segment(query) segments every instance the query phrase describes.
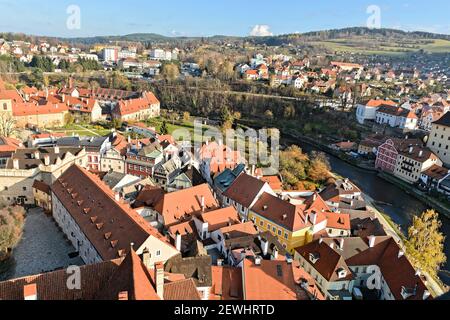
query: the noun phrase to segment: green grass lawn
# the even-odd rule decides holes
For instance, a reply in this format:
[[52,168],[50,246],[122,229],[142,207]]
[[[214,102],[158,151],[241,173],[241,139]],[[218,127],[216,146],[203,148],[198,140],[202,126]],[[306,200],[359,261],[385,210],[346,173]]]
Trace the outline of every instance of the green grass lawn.
[[71,124],[73,125],[68,125],[63,127],[50,129],[51,132],[59,133],[63,133],[69,136],[75,135],[82,136],[105,136],[111,133],[111,130],[91,125],[83,125]]

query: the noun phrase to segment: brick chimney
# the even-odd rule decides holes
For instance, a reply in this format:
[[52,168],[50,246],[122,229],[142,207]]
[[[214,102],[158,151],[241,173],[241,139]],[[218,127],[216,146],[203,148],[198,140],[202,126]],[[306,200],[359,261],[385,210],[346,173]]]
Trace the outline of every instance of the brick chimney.
[[155,277],[156,291],[157,294],[163,301],[164,297],[164,266],[162,262],[158,262],[160,263],[156,263],[154,269],[155,273]]
[[40,154],[38,150],[34,151],[34,157],[35,159],[39,159],[40,158]]
[[37,291],[37,286],[34,282],[34,284],[29,284],[25,285],[23,289],[24,291],[24,300],[38,300]]

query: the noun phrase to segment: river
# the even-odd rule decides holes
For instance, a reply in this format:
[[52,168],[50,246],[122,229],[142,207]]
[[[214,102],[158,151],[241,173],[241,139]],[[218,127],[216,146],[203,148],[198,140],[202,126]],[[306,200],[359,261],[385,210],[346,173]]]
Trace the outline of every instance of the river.
[[[376,205],[392,218],[393,221],[400,226],[405,233],[411,224],[414,216],[418,215],[429,208],[424,204],[412,196],[406,193],[396,186],[378,177],[376,173],[355,167],[340,159],[332,155],[328,155],[329,161],[333,172],[341,176],[348,178],[353,182],[365,193],[376,201],[386,203],[386,205]],[[450,258],[450,220],[441,214],[442,228],[442,232],[446,235],[445,248],[445,253],[448,259]],[[298,141],[293,142],[293,139],[286,140],[285,143],[294,143],[300,146],[306,152],[318,150],[309,144]],[[447,263],[442,269],[449,270],[450,264],[448,260]]]

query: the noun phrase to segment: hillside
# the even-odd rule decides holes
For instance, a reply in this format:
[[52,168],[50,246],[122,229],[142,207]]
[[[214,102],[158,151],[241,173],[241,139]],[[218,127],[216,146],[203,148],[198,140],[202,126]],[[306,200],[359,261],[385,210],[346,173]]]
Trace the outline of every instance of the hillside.
[[284,46],[290,45],[312,47],[330,52],[348,52],[370,54],[399,54],[421,50],[432,53],[450,53],[450,35],[421,32],[409,32],[391,29],[370,29],[362,27],[318,31],[312,32],[281,35],[266,37],[243,37],[219,35],[208,37],[170,37],[152,33],[138,33],[120,36],[104,36],[81,38],[57,38],[30,36],[18,34],[0,34],[0,38],[28,40],[42,39],[46,41],[60,41],[75,44],[93,45],[97,43],[102,44],[118,42],[139,42],[147,44],[164,43],[181,45],[188,42],[200,42],[219,43],[228,42],[241,43],[245,42],[253,45]]

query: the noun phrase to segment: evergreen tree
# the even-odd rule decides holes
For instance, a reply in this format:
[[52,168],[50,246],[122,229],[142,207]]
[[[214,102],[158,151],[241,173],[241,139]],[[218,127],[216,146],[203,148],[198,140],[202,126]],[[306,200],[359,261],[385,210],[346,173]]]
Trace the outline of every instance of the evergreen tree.
[[166,121],[163,121],[163,122],[160,129],[160,134],[163,135],[167,135],[168,133],[168,129]]

